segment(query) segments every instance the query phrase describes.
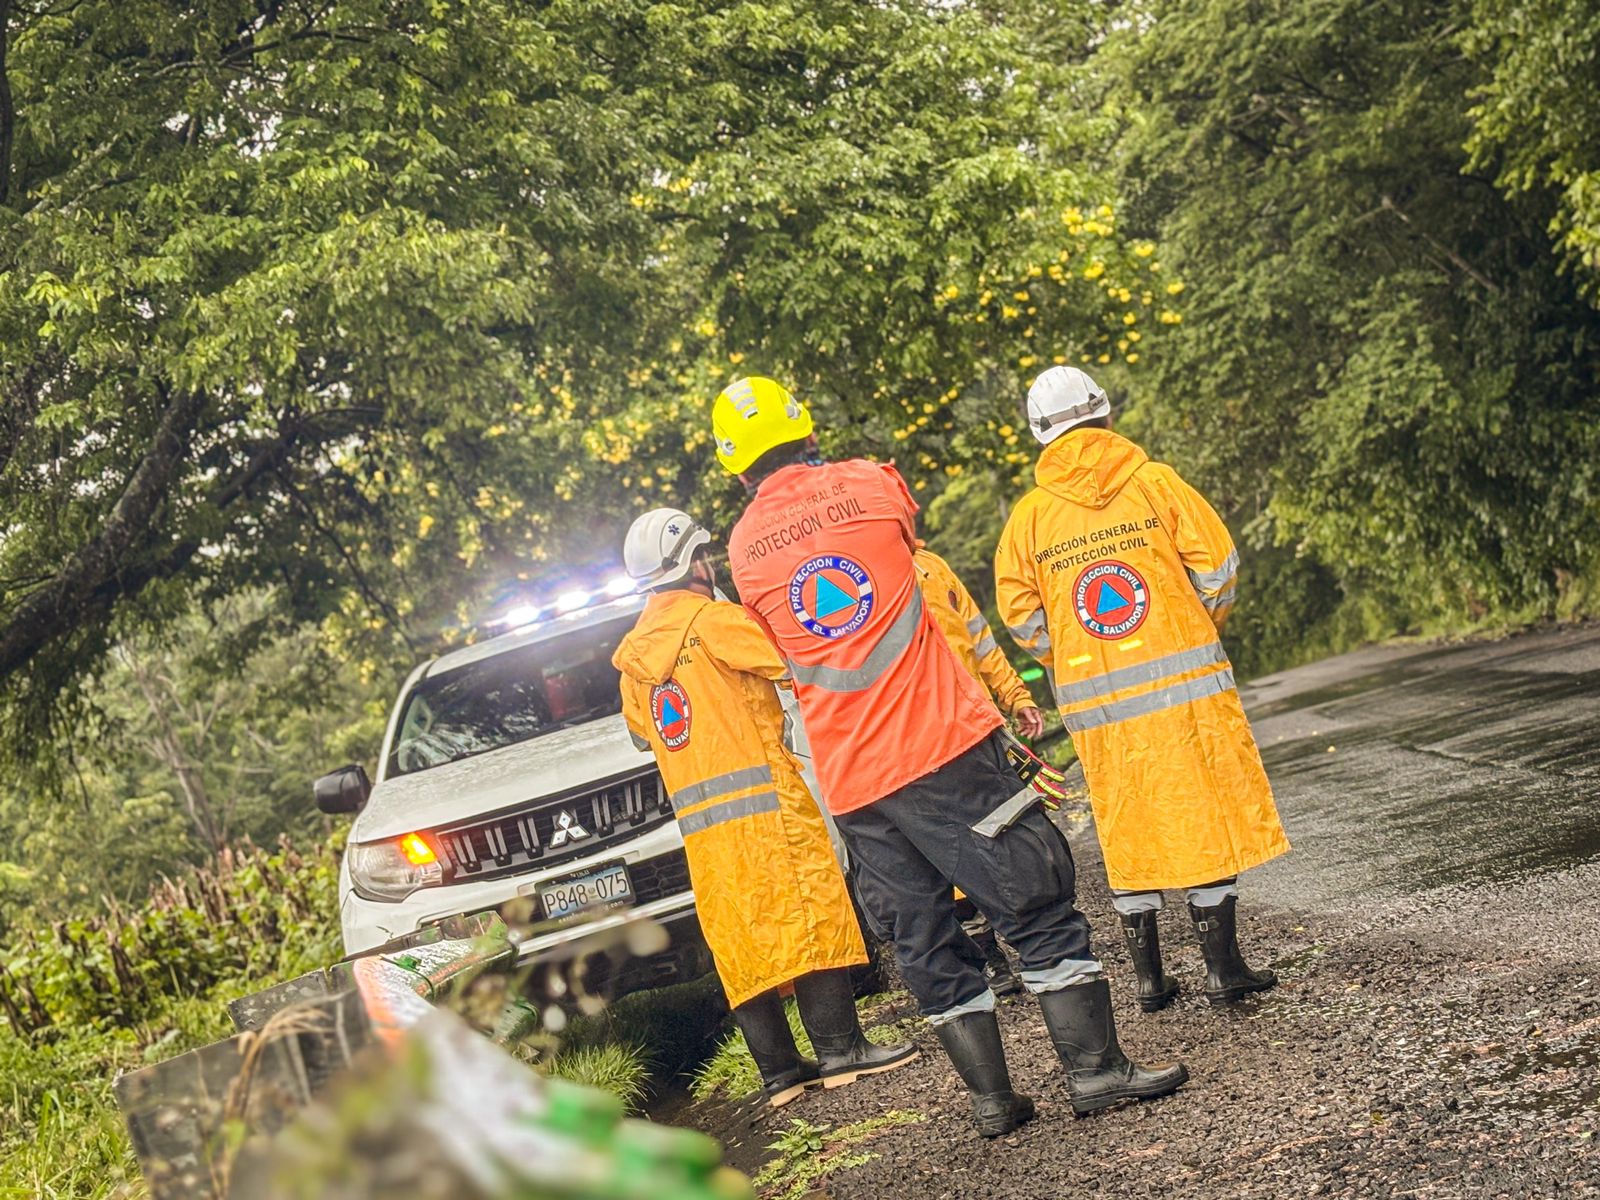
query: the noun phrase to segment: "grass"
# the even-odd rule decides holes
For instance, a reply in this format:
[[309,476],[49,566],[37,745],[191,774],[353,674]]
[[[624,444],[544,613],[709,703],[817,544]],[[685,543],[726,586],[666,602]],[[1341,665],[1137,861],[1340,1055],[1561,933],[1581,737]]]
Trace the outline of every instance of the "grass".
[[[736,1027],[709,1059],[695,1072],[690,1090],[696,1101],[704,1101],[718,1096],[736,1098],[758,1091],[761,1086],[760,1075],[741,1032]],[[876,1024],[872,1017],[905,998],[904,992],[865,997],[857,1005],[868,1039],[881,1044],[903,1039],[917,1018]],[[785,1013],[800,1054],[810,1056],[815,1052],[800,1020],[796,1003],[792,997],[785,1001]]]
[[860,1149],[861,1145],[889,1129],[926,1122],[926,1115],[910,1110],[891,1110],[876,1117],[835,1129],[796,1119],[768,1146],[777,1154],[752,1180],[765,1200],[798,1200],[816,1191],[820,1183],[833,1174],[864,1165],[878,1156]]
[[618,1097],[630,1112],[637,1112],[647,1093],[650,1069],[645,1050],[635,1045],[613,1043],[579,1048],[561,1053],[541,1069],[547,1074],[607,1091]]

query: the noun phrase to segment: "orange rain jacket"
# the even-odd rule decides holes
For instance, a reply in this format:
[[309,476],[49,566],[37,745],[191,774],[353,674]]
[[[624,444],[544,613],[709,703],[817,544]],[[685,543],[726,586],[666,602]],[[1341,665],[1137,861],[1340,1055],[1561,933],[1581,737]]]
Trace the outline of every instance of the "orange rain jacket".
[[945,559],[924,547],[918,547],[913,557],[924,601],[946,639],[966,670],[984,685],[1004,714],[1014,715],[1019,709],[1036,705],[1032,695],[999,646],[981,609]]
[[654,594],[612,659],[622,674],[623,715],[635,738],[653,751],[684,837],[700,923],[731,1006],[736,1006],[771,988],[808,973],[866,962],[865,947],[822,814],[802,781],[799,766],[782,745],[783,712],[773,685],[786,671],[762,632],[737,605],[678,590]]
[[927,611],[913,564],[915,503],[896,469],[860,459],[814,466],[794,464],[767,477],[728,540],[731,571],[745,608],[758,620],[790,668],[824,798],[832,813],[843,814],[868,805],[941,767],[980,742],[1004,721],[980,684],[964,670]]
[[1017,504],[1002,535],[995,564],[999,612],[1015,638],[1050,670],[1055,699],[1083,763],[1111,887],[1126,890],[1178,888],[1217,882],[1283,853],[1290,848],[1218,634],[1234,597],[1238,556],[1223,522],[1199,493],[1124,437],[1105,429],[1071,430],[1045,448],[1036,469],[1037,486]]

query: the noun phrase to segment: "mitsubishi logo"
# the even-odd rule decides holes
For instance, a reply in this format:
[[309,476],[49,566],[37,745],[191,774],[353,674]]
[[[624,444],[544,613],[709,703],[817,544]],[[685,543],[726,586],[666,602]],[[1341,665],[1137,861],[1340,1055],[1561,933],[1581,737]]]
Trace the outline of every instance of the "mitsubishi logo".
[[575,842],[591,836],[577,820],[570,810],[561,810],[556,819],[556,827],[550,841],[550,847],[554,849],[565,845],[569,840]]

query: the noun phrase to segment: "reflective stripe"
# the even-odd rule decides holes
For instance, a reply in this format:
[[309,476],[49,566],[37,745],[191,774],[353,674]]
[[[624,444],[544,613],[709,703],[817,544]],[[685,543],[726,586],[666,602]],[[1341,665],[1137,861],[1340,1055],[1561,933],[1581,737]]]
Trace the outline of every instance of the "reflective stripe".
[[976,655],[980,660],[999,648],[992,634],[986,633],[984,637],[977,643],[974,649]]
[[1236,573],[1239,563],[1238,551],[1234,549],[1219,567],[1209,572],[1197,572],[1185,569],[1195,589],[1202,594],[1213,592],[1225,585]]
[[1238,897],[1238,890],[1236,880],[1223,883],[1188,889],[1186,898],[1188,903],[1198,908],[1212,908],[1222,904],[1228,896]]
[[987,630],[987,619],[980,613],[968,619],[966,627],[970,637],[977,638]]
[[646,751],[650,750],[650,743],[630,728],[629,732],[632,743],[635,749],[641,751]]
[[787,665],[795,682],[839,693],[859,692],[868,689],[898,660],[910,644],[922,621],[923,601],[921,591],[914,588],[911,601],[903,613],[894,620],[859,667],[848,669],[820,665],[810,666],[790,661]]
[[678,816],[679,831],[685,836],[703,831],[723,823],[763,813],[774,813],[779,811],[779,800],[776,791],[769,791],[724,801],[685,816]]
[[672,794],[672,804],[676,811],[708,799],[765,784],[772,784],[774,780],[770,765],[745,768],[711,778],[687,786]]
[[1063,723],[1069,732],[1076,733],[1149,714],[1230,690],[1235,686],[1231,668],[1108,704],[1095,706],[1062,715]]
[[1164,897],[1160,891],[1121,891],[1113,890],[1112,895],[1113,908],[1120,915],[1132,915],[1144,912],[1160,912],[1164,907]]
[[973,831],[985,837],[993,839],[1015,822],[1028,809],[1041,801],[1040,795],[1029,786],[1024,787],[971,827]]
[[1063,706],[1097,698],[1102,698],[1129,687],[1162,679],[1202,667],[1227,663],[1227,656],[1220,642],[1214,642],[1204,646],[1179,652],[1075,682],[1058,685],[1054,691],[1056,703]]
[[965,1015],[994,1012],[998,1001],[992,989],[987,989],[974,999],[938,1013],[925,1014],[930,1025],[937,1026],[954,1021]]
[[1046,631],[1046,617],[1043,608],[1039,608],[1019,625],[1007,625],[1008,630],[1019,643],[1028,646],[1041,634]]
[[1236,595],[1236,585],[1211,598],[1202,598],[1202,602],[1208,611],[1214,612],[1218,608],[1233,603]]
[[1068,987],[1090,983],[1102,976],[1102,966],[1098,961],[1091,959],[1081,960],[1065,959],[1052,968],[1041,970],[1022,970],[1021,977],[1028,990],[1036,994],[1061,990]]

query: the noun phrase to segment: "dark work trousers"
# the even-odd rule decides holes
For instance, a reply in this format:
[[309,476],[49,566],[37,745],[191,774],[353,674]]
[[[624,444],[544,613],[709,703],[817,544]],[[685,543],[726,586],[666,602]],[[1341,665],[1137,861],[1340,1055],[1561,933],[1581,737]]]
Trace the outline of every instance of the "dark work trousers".
[[992,1000],[982,972],[983,958],[958,921],[950,884],[959,885],[1020,955],[1024,982],[1034,991],[1047,991],[1097,977],[1100,967],[1091,954],[1088,921],[1075,907],[1075,870],[1069,847],[1032,792],[1023,788],[1007,761],[998,733],[933,772],[867,806],[835,817],[850,851],[862,903],[891,934],[900,970],[925,1015],[933,1018]]

